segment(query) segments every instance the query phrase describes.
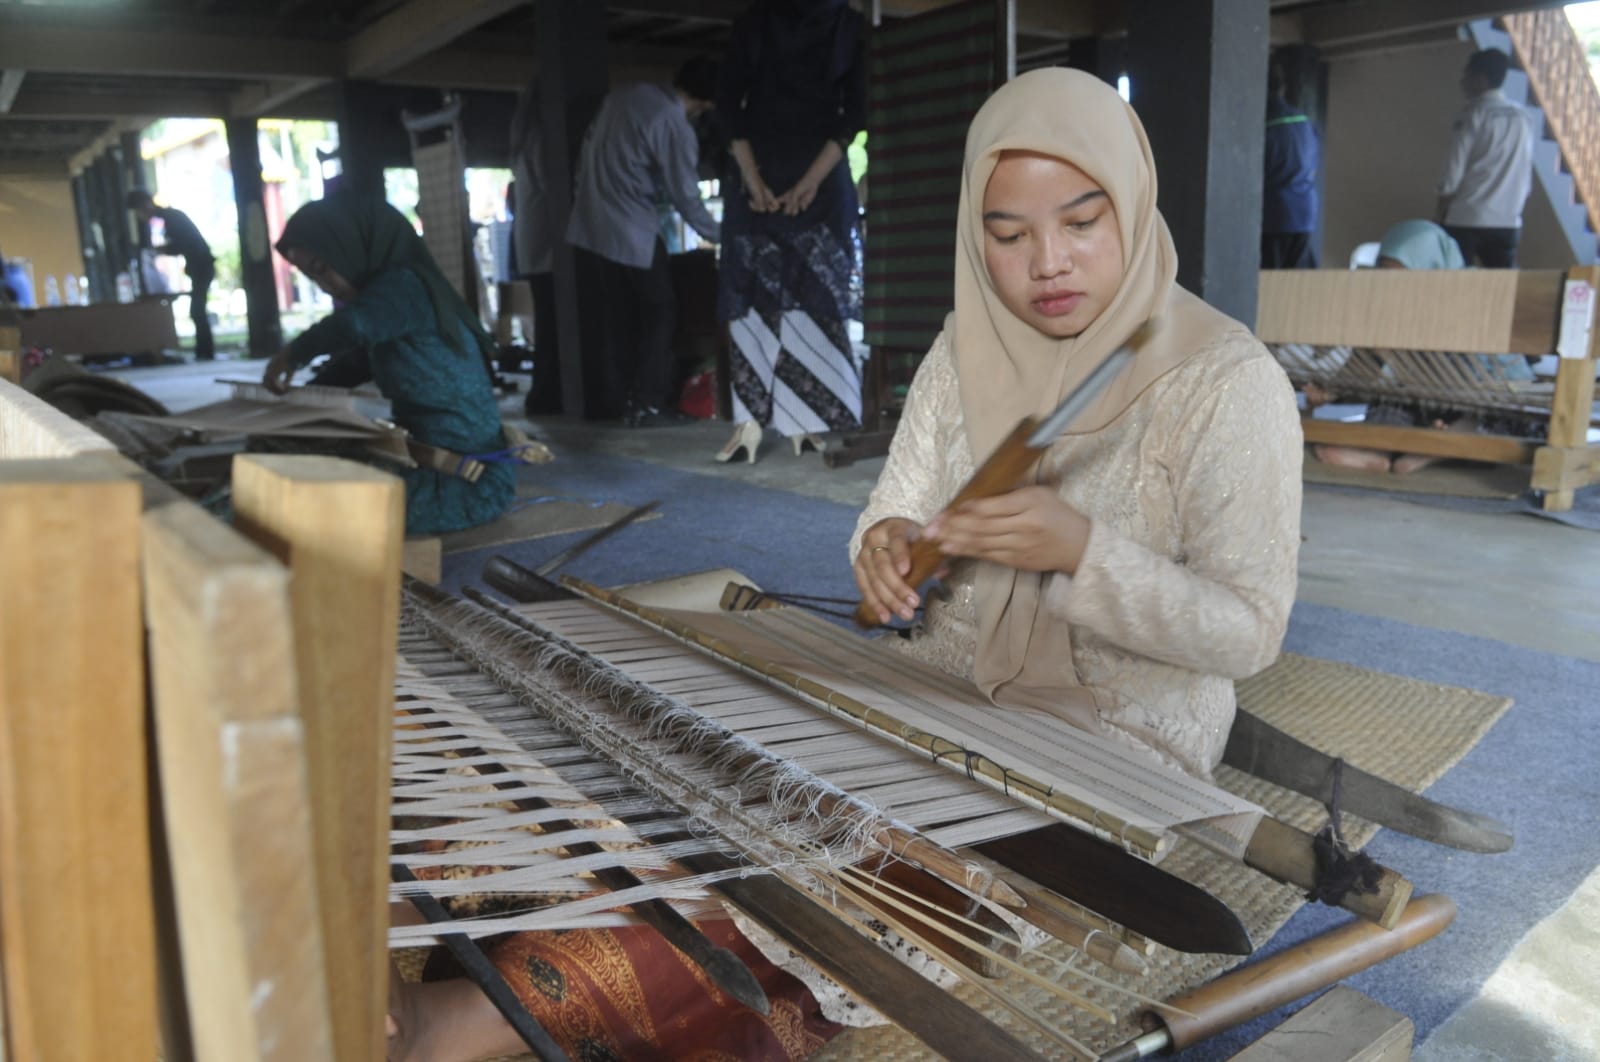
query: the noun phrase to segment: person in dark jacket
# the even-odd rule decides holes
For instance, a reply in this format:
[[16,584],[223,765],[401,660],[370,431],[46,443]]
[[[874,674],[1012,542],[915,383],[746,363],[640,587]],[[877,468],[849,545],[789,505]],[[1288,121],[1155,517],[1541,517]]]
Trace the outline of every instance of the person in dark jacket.
[[1311,118],[1289,104],[1285,95],[1285,78],[1282,68],[1275,62],[1270,67],[1264,150],[1263,216],[1261,243],[1261,268],[1266,269],[1318,268],[1314,242],[1319,207],[1317,180],[1321,148]]
[[157,206],[148,190],[134,190],[127,195],[127,204],[146,229],[153,218],[159,218],[163,223],[165,243],[154,248],[157,253],[183,257],[186,273],[191,282],[190,311],[195,331],[195,351],[197,360],[214,359],[214,342],[207,306],[209,288],[215,277],[215,260],[206,241],[192,220],[177,208]]

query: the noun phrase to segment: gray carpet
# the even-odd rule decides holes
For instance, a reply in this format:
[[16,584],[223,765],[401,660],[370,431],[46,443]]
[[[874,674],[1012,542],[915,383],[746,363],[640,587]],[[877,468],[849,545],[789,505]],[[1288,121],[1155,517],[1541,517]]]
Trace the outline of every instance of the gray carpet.
[[[1530,493],[1511,498],[1469,497],[1385,489],[1380,492],[1386,496],[1420,505],[1466,512],[1518,514],[1538,517],[1589,530],[1600,531],[1600,484],[1576,492],[1573,509],[1566,512],[1546,512]],[[1311,489],[1363,494],[1375,491],[1353,482],[1336,484],[1332,483],[1308,482],[1307,487]]]

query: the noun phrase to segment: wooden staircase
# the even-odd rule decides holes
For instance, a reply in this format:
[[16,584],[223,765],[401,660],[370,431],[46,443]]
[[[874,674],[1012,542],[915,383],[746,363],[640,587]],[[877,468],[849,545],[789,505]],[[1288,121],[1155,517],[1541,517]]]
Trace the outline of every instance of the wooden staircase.
[[1495,48],[1509,53],[1518,68],[1509,72],[1503,90],[1508,99],[1525,105],[1535,117],[1542,136],[1535,146],[1535,180],[1550,202],[1577,264],[1594,264],[1600,256],[1600,97],[1589,69],[1585,49],[1561,8],[1550,8],[1467,23],[1468,33],[1477,48]]

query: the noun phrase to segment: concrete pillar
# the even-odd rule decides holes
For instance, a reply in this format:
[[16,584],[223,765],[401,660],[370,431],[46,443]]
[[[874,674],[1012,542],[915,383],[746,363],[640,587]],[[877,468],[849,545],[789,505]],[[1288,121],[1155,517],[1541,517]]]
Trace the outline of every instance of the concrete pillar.
[[256,119],[229,119],[225,124],[237,211],[242,285],[246,296],[249,352],[255,357],[276,353],[283,345],[269,234],[267,228]]
[[1254,323],[1257,298],[1262,197],[1263,142],[1269,36],[1269,0],[1128,0],[1128,61],[1132,101],[1148,132],[1158,172],[1160,206],[1173,233],[1179,257],[1178,280],[1212,305],[1250,326]]
[[[556,233],[564,234],[571,208],[574,176],[584,132],[603,100],[608,87],[605,5],[583,0],[537,0],[537,50],[545,189],[545,209]],[[580,260],[563,240],[556,243],[553,266],[563,413],[582,416],[590,406],[585,396],[584,375],[586,349],[596,349],[603,342],[604,310],[600,285],[588,275],[590,263]]]

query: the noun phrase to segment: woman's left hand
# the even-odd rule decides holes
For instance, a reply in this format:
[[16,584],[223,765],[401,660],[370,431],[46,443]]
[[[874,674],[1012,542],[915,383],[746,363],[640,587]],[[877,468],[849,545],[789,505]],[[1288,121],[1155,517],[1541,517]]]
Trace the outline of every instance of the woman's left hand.
[[1075,572],[1088,541],[1091,525],[1090,519],[1063,501],[1054,490],[1044,486],[1028,486],[998,496],[965,503],[938,515],[926,528],[923,537],[933,540],[946,555],[987,560],[1022,570]]
[[811,180],[809,174],[800,179],[797,183],[777,199],[777,207],[785,214],[791,216],[797,215],[807,209],[815,199],[819,185],[818,181]]

